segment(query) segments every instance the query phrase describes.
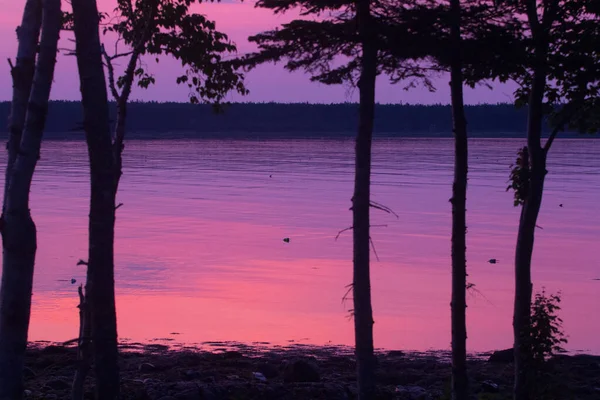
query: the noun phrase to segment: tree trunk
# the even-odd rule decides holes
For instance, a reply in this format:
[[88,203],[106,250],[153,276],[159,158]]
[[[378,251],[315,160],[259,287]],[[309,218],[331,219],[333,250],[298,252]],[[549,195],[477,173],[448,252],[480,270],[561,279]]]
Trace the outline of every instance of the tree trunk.
[[104,400],[118,399],[119,393],[118,351],[114,277],[115,172],[115,167],[109,121],[109,110],[99,34],[99,21],[96,0],[73,0],[74,28],[76,40],[76,50],[80,79],[85,130],[90,164],[91,191],[89,229],[89,250],[86,295],[90,309],[94,362],[96,377],[97,398]]
[[531,264],[537,220],[541,206],[546,172],[546,152],[541,145],[541,136],[543,120],[543,104],[546,81],[546,61],[547,41],[538,39],[539,43],[536,49],[533,81],[531,89],[528,112],[527,137],[527,144],[530,160],[529,183],[520,218],[515,256],[515,294],[513,324],[515,361],[514,365],[515,369],[514,400],[529,400],[531,391],[531,361],[532,357],[530,340],[531,326],[531,320],[530,315],[532,295]]
[[460,0],[451,0],[451,10],[452,18],[451,33],[452,37],[451,92],[453,128],[455,139],[455,157],[452,205],[452,289],[451,312],[452,354],[452,399],[457,400],[468,400],[468,380],[466,366],[466,342],[467,336],[466,325],[466,205],[468,162],[468,149],[466,120],[464,110],[461,46],[461,9]]
[[91,356],[91,333],[90,316],[88,303],[84,294],[82,286],[79,286],[78,291],[80,302],[79,307],[80,326],[77,357],[78,363],[72,386],[72,400],[84,400],[84,389],[85,381],[90,369],[92,360]]
[[[26,116],[21,140],[17,152],[11,171],[5,201],[5,212],[3,218],[3,272],[0,293],[0,399],[21,399],[23,395],[23,384],[22,377],[29,325],[35,256],[37,247],[36,228],[29,211],[29,198],[32,179],[40,152],[41,143],[47,113],[49,96],[53,78],[62,16],[60,6],[60,0],[45,0],[43,6],[40,49],[27,106]],[[36,39],[24,35],[36,35],[39,28],[32,26],[21,29],[19,38],[31,45]],[[39,14],[38,6],[27,3],[26,14],[30,11],[31,22],[35,24]],[[19,115],[19,104],[12,110]],[[17,130],[10,133],[14,141]]]
[[355,180],[353,202],[353,290],[356,353],[357,361],[358,396],[360,400],[369,400],[374,398],[375,385],[374,372],[375,364],[373,338],[373,316],[371,300],[370,269],[370,201],[371,151],[374,115],[377,56],[376,42],[372,36],[370,8],[370,0],[357,0],[357,21],[362,43],[361,73],[359,84],[360,97],[358,130],[356,139],[355,158]]
[[7,144],[8,156],[7,167],[5,173],[5,181],[3,203],[3,212],[5,211],[7,194],[13,167],[16,160],[20,144],[27,111],[27,106],[33,81],[37,49],[39,42],[42,14],[42,7],[41,0],[27,0],[25,6],[21,25],[17,28],[18,44],[16,63],[11,69],[13,85],[13,93],[9,123],[9,139]]

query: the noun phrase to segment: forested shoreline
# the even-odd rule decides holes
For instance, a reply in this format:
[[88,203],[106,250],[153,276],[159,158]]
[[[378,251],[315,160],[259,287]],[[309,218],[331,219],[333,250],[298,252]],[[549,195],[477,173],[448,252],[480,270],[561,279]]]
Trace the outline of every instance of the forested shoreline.
[[[349,103],[338,104],[276,103],[236,103],[229,105],[220,113],[215,113],[211,105],[204,104],[141,102],[133,102],[128,106],[128,139],[227,138],[354,138],[357,115],[357,105]],[[452,137],[452,121],[450,105],[381,105],[376,105],[375,136],[384,137]],[[467,105],[466,112],[472,138],[522,138],[526,126],[527,108],[516,109],[512,104]],[[54,140],[65,139],[84,139],[81,121],[81,107],[80,102],[50,101],[44,139]],[[0,102],[0,118],[7,119],[10,111],[10,102]],[[114,101],[111,105],[111,120],[115,122],[116,106]],[[5,139],[8,131],[4,126],[0,132],[0,138]],[[563,137],[581,137],[575,133],[561,135]],[[546,134],[551,129],[545,127]]]

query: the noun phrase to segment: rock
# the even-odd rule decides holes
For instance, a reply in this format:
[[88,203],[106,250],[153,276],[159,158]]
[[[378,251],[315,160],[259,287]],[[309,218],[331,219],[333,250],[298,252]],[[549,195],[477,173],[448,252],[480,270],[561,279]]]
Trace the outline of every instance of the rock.
[[401,398],[408,400],[430,400],[432,399],[428,392],[423,388],[419,386],[404,386],[398,385],[395,390],[398,395],[402,396]]
[[170,396],[165,396],[158,399],[159,400],[178,400],[174,397]]
[[286,365],[283,372],[283,379],[285,383],[304,382],[319,382],[321,378],[319,370],[315,363],[300,359],[291,362]]
[[53,379],[52,379],[46,382],[45,386],[55,390],[61,390],[70,389],[71,387],[71,382],[69,382],[66,378],[62,378],[61,377]]
[[237,351],[227,351],[223,353],[222,354],[222,358],[230,360],[235,359],[240,359],[244,358],[244,356],[241,352]]
[[514,353],[512,348],[503,350],[495,351],[494,351],[488,360],[491,363],[512,363],[514,359]]
[[487,380],[481,383],[482,388],[485,392],[496,393],[499,391],[499,385],[491,381]]
[[402,351],[398,350],[390,350],[392,351],[388,351],[387,354],[388,357],[404,357],[405,355],[406,354]]
[[155,365],[150,363],[143,363],[139,365],[138,370],[143,373],[146,373],[154,371],[157,369]]
[[184,380],[189,380],[200,379],[202,376],[199,371],[193,370],[184,370],[186,371],[181,371],[181,375]]
[[253,372],[253,377],[259,381],[263,382],[267,382],[267,378],[260,372]]
[[263,363],[256,366],[256,370],[264,375],[267,379],[271,379],[275,378],[279,375],[279,371],[277,367],[272,364],[268,363]]
[[27,397],[31,397],[33,394],[34,393],[30,390],[26,389],[25,391],[24,389],[24,396]]
[[59,397],[55,394],[47,394],[43,397],[44,399],[45,400],[57,400],[58,398]]

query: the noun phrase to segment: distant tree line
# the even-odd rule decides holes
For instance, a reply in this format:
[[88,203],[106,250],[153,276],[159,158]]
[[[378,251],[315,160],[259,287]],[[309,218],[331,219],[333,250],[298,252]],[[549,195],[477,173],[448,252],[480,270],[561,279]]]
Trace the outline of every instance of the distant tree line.
[[[356,104],[348,103],[339,104],[275,103],[237,103],[225,106],[225,113],[214,113],[210,104],[140,102],[130,102],[128,110],[127,126],[130,139],[185,137],[295,137],[353,137],[357,121],[358,109]],[[449,105],[390,105],[376,104],[374,132],[376,136],[395,137],[452,137],[452,116]],[[516,109],[513,104],[466,105],[466,114],[471,137],[521,137],[526,126],[527,107]],[[54,101],[49,103],[49,111],[46,123],[45,134],[47,139],[84,139],[81,129],[81,102]],[[0,102],[0,119],[9,118],[10,102]],[[113,123],[116,119],[116,103],[112,102],[110,110]],[[549,132],[550,128],[546,126],[544,131]],[[3,128],[1,135],[7,135]]]

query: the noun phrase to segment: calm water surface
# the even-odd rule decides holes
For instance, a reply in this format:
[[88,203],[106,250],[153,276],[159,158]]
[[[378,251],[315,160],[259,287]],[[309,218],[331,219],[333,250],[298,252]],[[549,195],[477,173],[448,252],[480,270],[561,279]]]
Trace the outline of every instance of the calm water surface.
[[[219,340],[352,344],[352,324],[347,317],[352,303],[341,301],[351,280],[351,232],[346,232],[335,241],[337,232],[351,225],[350,199],[352,191],[353,149],[352,141],[197,141],[130,141],[125,151],[125,173],[117,200],[125,205],[118,210],[116,251],[117,299],[120,337],[135,340],[171,337],[186,343]],[[449,349],[450,249],[450,195],[452,175],[452,140],[377,140],[374,146],[373,199],[393,209],[400,218],[373,210],[374,227],[372,235],[379,260],[372,263],[376,347],[416,349]],[[558,140],[550,155],[547,187],[537,233],[533,272],[535,288],[563,292],[563,321],[570,340],[569,349],[600,353],[600,310],[600,265],[600,162],[600,140]],[[85,257],[89,186],[85,142],[46,142],[35,178],[31,206],[39,231],[39,249],[36,269],[31,334],[33,340],[67,340],[76,337],[78,319],[76,286],[69,279],[84,280],[84,269],[75,262]],[[509,169],[521,140],[472,140],[468,208],[468,281],[476,285],[468,300],[469,347],[472,352],[510,346],[513,278],[512,264],[519,211],[512,206],[512,193],[505,192]],[[495,266],[486,262],[491,257],[500,260]]]

